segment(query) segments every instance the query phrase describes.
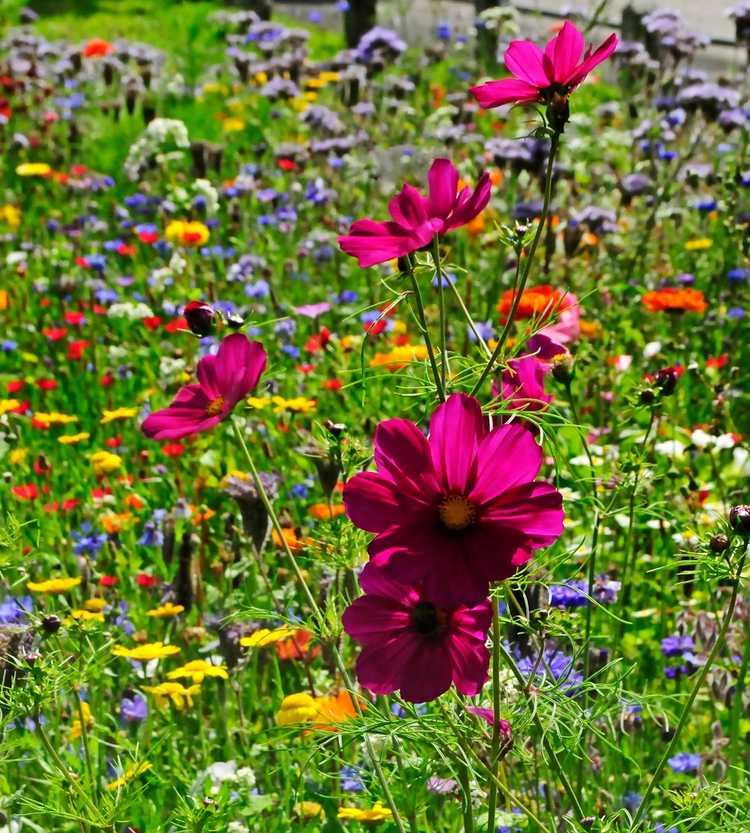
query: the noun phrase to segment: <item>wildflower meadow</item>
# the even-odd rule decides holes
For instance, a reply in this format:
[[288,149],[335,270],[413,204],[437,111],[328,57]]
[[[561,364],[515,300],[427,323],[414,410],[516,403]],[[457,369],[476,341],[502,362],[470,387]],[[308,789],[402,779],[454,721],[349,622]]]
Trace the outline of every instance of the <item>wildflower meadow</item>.
[[746,305],[750,303],[750,2],[726,10],[737,40],[718,51],[677,12],[655,9],[614,26],[607,1],[543,18],[498,5],[463,27],[448,17],[413,44],[394,29],[384,0],[378,24],[354,35],[360,1],[329,3],[336,27],[303,5],[117,0],[24,4],[7,0],[0,16],[0,833],[716,833],[750,833],[750,345]]

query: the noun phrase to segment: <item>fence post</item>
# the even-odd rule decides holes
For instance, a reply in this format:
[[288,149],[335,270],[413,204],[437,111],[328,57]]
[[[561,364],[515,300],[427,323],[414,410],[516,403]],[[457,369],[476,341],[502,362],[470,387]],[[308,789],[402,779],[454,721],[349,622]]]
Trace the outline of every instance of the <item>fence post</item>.
[[349,0],[348,7],[344,14],[344,31],[348,48],[356,47],[362,36],[375,27],[377,20],[377,0]]

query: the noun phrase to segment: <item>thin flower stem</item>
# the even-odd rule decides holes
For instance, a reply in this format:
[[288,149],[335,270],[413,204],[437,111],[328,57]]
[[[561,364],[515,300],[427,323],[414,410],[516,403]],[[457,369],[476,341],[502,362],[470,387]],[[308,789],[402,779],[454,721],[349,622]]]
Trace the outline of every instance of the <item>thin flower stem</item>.
[[[318,626],[323,625],[323,615],[300,569],[297,561],[285,537],[279,520],[260,477],[236,418],[231,419],[233,430],[246,459],[253,481],[264,506],[298,581],[301,585],[315,617]],[[385,799],[393,815],[393,819],[400,833],[406,833],[406,829],[400,815],[384,773],[368,735],[364,733],[364,741],[368,756],[372,762]],[[332,649],[336,664],[347,689],[354,692],[355,690],[338,647],[333,644]],[[361,705],[355,691],[352,701],[359,717],[363,716]]]
[[474,822],[469,773],[468,766],[461,761],[458,766],[458,777],[464,797],[463,805],[464,809],[463,813],[464,817],[464,833],[474,833]]
[[472,396],[476,395],[493,368],[504,347],[510,332],[518,307],[529,277],[535,254],[542,236],[548,218],[551,201],[554,164],[559,146],[560,132],[555,132],[552,137],[549,157],[546,171],[545,190],[542,212],[527,258],[520,282],[515,288],[511,307],[507,321],[498,342],[481,375],[471,392]]
[[439,305],[440,329],[441,361],[441,384],[445,396],[447,392],[448,357],[447,350],[447,321],[446,314],[445,295],[443,281],[443,274],[441,268],[439,246],[439,237],[437,234],[433,239],[432,256],[436,272],[436,276],[438,283]]
[[417,311],[417,316],[424,340],[435,383],[437,394],[441,401],[445,401],[445,391],[443,386],[435,357],[434,350],[427,325],[426,317],[420,290],[414,274],[412,261],[409,260],[408,274],[412,285]]
[[[739,726],[743,703],[743,698],[746,687],[747,672],[750,665],[750,611],[746,611],[746,617],[744,638],[745,642],[739,675],[735,687],[735,693],[730,718],[730,747],[731,753],[730,758],[734,764],[731,770],[731,776],[732,784],[737,786],[741,767],[737,764],[740,754],[740,737]],[[744,546],[747,547],[747,541]]]
[[[500,722],[499,718],[500,704],[500,638],[501,640],[498,600],[491,597],[492,611],[492,639],[493,643],[492,654],[492,692],[494,717],[493,721],[490,760],[491,771],[496,777],[500,746]],[[490,785],[488,800],[488,818],[487,827],[488,833],[495,833],[495,817],[497,802],[497,780],[494,776]]]
[[726,634],[732,619],[738,597],[748,549],[747,542],[743,542],[743,551],[732,586],[732,591],[727,609],[718,634],[714,642],[712,649],[695,682],[686,701],[673,734],[653,773],[645,791],[641,802],[629,829],[630,833],[636,830],[645,813],[656,784],[668,760],[671,756],[680,738],[682,732],[691,715],[693,704],[704,684],[710,670],[719,652],[725,645]]
[[486,342],[478,330],[474,321],[459,291],[454,282],[449,282],[450,287],[468,323],[469,327],[486,356],[490,358],[491,352]]

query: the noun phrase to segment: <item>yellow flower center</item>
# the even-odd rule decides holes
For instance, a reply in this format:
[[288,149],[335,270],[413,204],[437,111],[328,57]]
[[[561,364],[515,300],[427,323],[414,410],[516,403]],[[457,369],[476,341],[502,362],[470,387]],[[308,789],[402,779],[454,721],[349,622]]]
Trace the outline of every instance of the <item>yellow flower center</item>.
[[476,517],[476,511],[475,506],[468,501],[465,497],[461,495],[453,494],[446,497],[442,500],[439,506],[439,516],[444,526],[451,530],[459,531],[465,529],[473,523]]
[[223,396],[218,396],[209,403],[206,409],[207,416],[213,416],[217,415],[221,413],[224,407],[225,401]]

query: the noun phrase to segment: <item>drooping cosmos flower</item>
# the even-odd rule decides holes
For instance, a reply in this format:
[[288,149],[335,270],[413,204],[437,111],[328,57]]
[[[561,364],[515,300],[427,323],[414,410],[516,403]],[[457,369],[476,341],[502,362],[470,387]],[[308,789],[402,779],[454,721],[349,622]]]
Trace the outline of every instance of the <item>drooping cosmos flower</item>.
[[489,582],[503,580],[531,558],[532,550],[552,544],[562,532],[563,513],[561,495],[551,484],[535,480],[542,462],[542,450],[526,427],[514,423],[491,428],[477,400],[464,394],[454,394],[432,414],[429,441],[413,422],[397,418],[380,423],[375,434],[375,459],[378,471],[359,473],[346,484],[343,498],[348,516],[357,526],[376,535],[369,547],[370,555],[392,580],[413,583],[424,580],[428,598],[438,604],[477,604],[487,595]]
[[470,91],[482,108],[488,109],[511,103],[529,103],[536,102],[549,104],[556,95],[566,100],[569,95],[586,77],[597,66],[609,57],[617,47],[618,37],[612,33],[593,53],[590,44],[584,55],[584,36],[574,25],[566,21],[556,36],[548,42],[543,52],[535,43],[525,40],[511,42],[505,54],[505,66],[513,77],[485,83],[472,87]]
[[222,341],[216,356],[206,356],[199,361],[197,369],[198,384],[190,384],[180,390],[168,408],[150,414],[143,423],[141,428],[147,437],[158,440],[178,439],[187,435],[209,430],[230,415],[236,404],[255,388],[266,366],[267,356],[263,346],[258,342],[250,342],[245,335],[237,333],[229,336]]
[[360,582],[365,594],[354,601],[343,614],[343,624],[348,634],[364,646],[357,663],[357,675],[361,684],[373,693],[385,694],[400,690],[403,699],[414,702],[425,702],[436,698],[454,683],[459,691],[470,696],[478,694],[487,678],[489,655],[485,643],[492,616],[490,600],[486,599],[473,608],[462,605],[438,606],[420,583],[413,585],[389,579],[375,563],[371,562],[362,571]]
[[435,235],[447,233],[468,223],[480,214],[489,201],[491,190],[490,174],[484,173],[474,189],[465,186],[459,191],[459,174],[449,159],[439,158],[432,163],[428,175],[428,196],[424,197],[415,187],[405,184],[399,194],[392,198],[389,204],[390,221],[380,222],[367,218],[353,222],[349,234],[337,238],[343,252],[355,257],[363,268],[407,255],[429,244]]

